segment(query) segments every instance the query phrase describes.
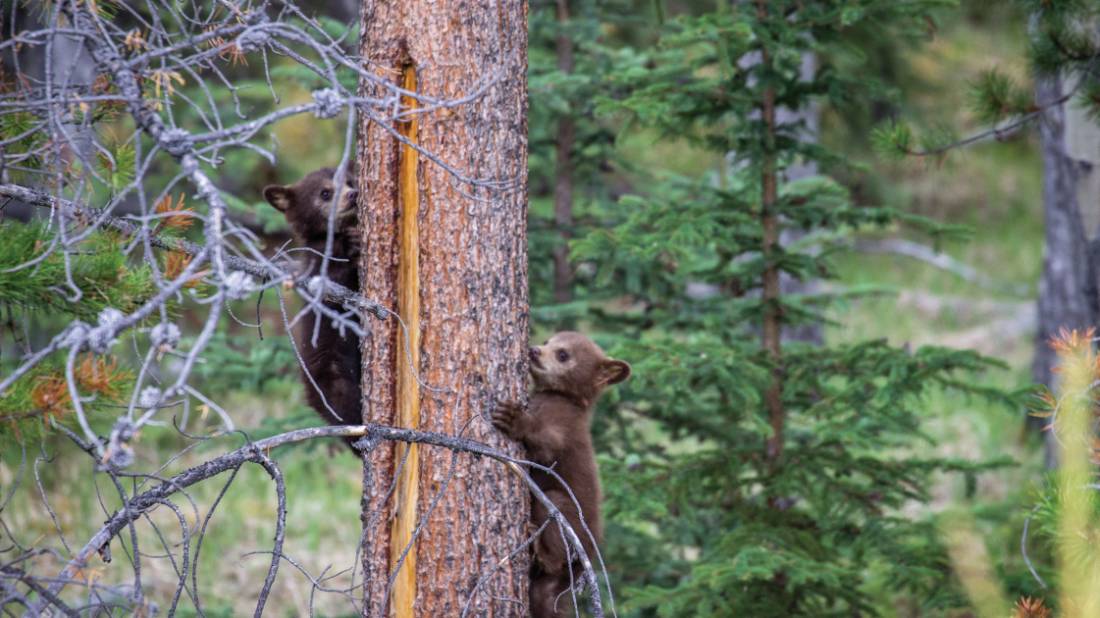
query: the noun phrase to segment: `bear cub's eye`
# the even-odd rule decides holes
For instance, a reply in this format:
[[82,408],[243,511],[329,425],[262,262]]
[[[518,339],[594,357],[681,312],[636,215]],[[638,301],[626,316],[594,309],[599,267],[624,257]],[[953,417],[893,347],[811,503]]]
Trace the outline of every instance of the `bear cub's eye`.
[[325,190],[322,190],[320,195],[322,200],[326,200],[326,201],[332,198],[332,191],[328,189],[323,189]]
[[568,353],[564,350],[558,350],[556,355],[559,362],[566,362],[569,357]]

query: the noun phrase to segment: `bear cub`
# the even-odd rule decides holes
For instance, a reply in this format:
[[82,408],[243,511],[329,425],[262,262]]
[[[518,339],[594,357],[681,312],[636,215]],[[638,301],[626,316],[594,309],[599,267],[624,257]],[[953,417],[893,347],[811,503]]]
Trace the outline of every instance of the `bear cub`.
[[[326,277],[352,290],[359,290],[358,264],[360,249],[360,236],[357,223],[357,191],[351,169],[346,174],[347,182],[340,194],[340,204],[333,204],[337,191],[334,183],[335,169],[323,168],[309,174],[293,185],[272,185],[265,188],[263,194],[266,201],[284,215],[295,240],[303,250],[305,273],[319,273],[325,249],[331,208],[336,208],[332,248]],[[343,337],[327,318],[311,310],[300,318],[294,330],[294,340],[305,365],[300,368],[308,404],[330,425],[361,424],[360,377],[360,350],[358,338],[347,332]],[[312,344],[316,321],[321,319],[316,346]],[[326,306],[338,312],[345,311],[342,307],[326,302]],[[306,375],[306,370],[316,383],[316,388]],[[356,440],[350,438],[345,440],[350,445]]]
[[[492,415],[493,424],[511,438],[523,443],[532,462],[552,468],[570,488],[576,498],[576,504],[559,480],[542,470],[532,469],[530,473],[533,480],[562,513],[579,538],[590,560],[596,562],[594,542],[600,544],[602,536],[600,513],[601,494],[597,465],[590,432],[590,423],[595,402],[608,386],[622,382],[630,376],[631,368],[626,362],[609,358],[588,336],[575,332],[558,332],[543,345],[529,348],[530,374],[534,386],[526,409],[513,402],[499,402]],[[579,582],[580,567],[575,552],[566,545],[558,525],[551,523],[534,543],[534,559],[531,572],[530,605],[533,618],[548,618],[571,615],[572,604],[568,591],[571,579]],[[547,509],[536,500],[532,500],[531,524],[537,529],[550,517]],[[581,522],[582,516],[591,537]]]

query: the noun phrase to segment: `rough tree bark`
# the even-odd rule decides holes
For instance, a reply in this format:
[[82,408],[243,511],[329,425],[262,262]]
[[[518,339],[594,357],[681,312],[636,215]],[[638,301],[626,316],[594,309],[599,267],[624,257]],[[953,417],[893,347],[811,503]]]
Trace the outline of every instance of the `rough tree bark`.
[[[427,0],[364,0],[361,13],[362,55],[367,69],[424,96],[454,100],[474,93],[491,81],[483,95],[462,105],[405,116],[398,132],[424,152],[402,143],[378,123],[365,119],[360,127],[360,187],[366,189],[360,207],[364,235],[361,268],[364,295],[395,307],[408,329],[407,338],[396,319],[374,324],[363,344],[364,420],[475,438],[518,455],[520,449],[497,434],[486,419],[494,400],[524,398],[527,339],[526,202],[526,4],[468,1],[440,4]],[[525,541],[529,496],[520,479],[501,464],[429,447],[390,448],[381,443],[364,458],[363,519],[364,616],[458,616],[482,575],[493,572],[469,606],[471,616],[520,616],[526,613],[528,557],[525,550],[509,555]],[[515,181],[505,189],[463,183],[424,155],[429,152],[470,178]],[[406,106],[425,106],[407,98]]]

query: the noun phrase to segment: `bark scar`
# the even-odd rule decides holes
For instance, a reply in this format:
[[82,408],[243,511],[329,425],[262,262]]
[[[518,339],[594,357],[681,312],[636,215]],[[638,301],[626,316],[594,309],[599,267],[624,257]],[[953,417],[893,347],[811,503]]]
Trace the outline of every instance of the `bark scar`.
[[[398,265],[398,312],[407,328],[407,338],[399,329],[397,337],[396,372],[397,400],[397,426],[419,430],[420,420],[420,389],[417,377],[420,362],[420,309],[419,232],[418,219],[420,200],[418,177],[419,158],[416,149],[406,144],[399,144],[398,176],[400,241]],[[419,456],[417,444],[396,443],[394,462],[401,470],[396,489],[396,510],[391,534],[390,553],[391,574],[398,569],[391,597],[390,615],[396,618],[413,618],[416,595],[416,568],[417,546],[412,536],[416,525],[419,488]],[[398,126],[399,133],[413,144],[417,143],[418,119],[414,113]],[[417,90],[417,76],[414,64],[405,64],[401,71],[402,88],[411,92]],[[408,112],[416,109],[418,101],[405,95],[402,99],[402,110]]]

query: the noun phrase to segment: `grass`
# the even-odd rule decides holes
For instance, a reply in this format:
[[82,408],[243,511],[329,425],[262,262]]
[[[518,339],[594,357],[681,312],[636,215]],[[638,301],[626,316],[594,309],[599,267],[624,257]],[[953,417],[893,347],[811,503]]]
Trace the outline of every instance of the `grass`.
[[[335,574],[354,564],[360,531],[359,510],[361,468],[358,460],[348,455],[342,444],[335,443],[335,454],[326,454],[325,447],[284,449],[273,454],[285,476],[288,508],[285,554],[315,577]],[[249,614],[254,608],[258,586],[268,569],[275,518],[275,494],[273,482],[260,467],[253,465],[243,467],[218,505],[202,542],[197,573],[203,611],[212,616]],[[120,504],[114,489],[101,474],[96,486],[90,485],[87,458],[60,457],[52,463],[38,462],[42,484],[63,535],[71,545],[84,542]],[[175,565],[164,556],[169,549],[178,556],[182,548],[179,519],[170,509],[156,509],[145,524],[137,526],[146,594],[166,610],[178,578]],[[53,537],[56,531],[40,493],[33,489],[34,474],[23,475],[24,488],[14,494],[13,503],[5,510],[7,520],[22,541]],[[312,585],[293,565],[283,562],[266,610],[269,616],[307,616]],[[202,524],[229,477],[228,473],[195,486],[189,493],[191,500],[179,496],[173,500],[190,527]],[[290,406],[286,400],[262,399],[239,395],[224,401],[242,427],[258,427],[268,415],[284,415]],[[240,445],[239,436],[215,439],[188,454],[161,473],[165,477]],[[315,608],[320,615],[356,614],[353,607],[338,594],[317,594]],[[96,556],[86,573],[95,582],[110,585],[127,584],[112,577],[129,573],[128,568],[109,568]],[[0,484],[7,488],[14,481],[21,454],[7,451],[0,466]],[[112,541],[113,562],[126,561],[132,550],[127,533]],[[139,449],[138,469],[155,469],[159,454]],[[43,557],[35,571],[43,573],[60,570],[62,563]],[[347,573],[324,583],[329,588],[348,587],[351,578]],[[181,615],[194,615],[193,603],[185,593],[181,603]],[[174,429],[149,428],[144,431],[174,433]],[[38,453],[28,452],[30,471]],[[60,442],[47,446],[47,452],[55,452]],[[192,539],[189,551],[194,556],[196,539]]]

